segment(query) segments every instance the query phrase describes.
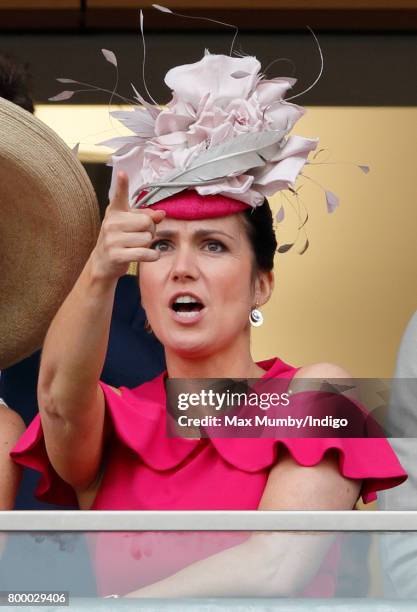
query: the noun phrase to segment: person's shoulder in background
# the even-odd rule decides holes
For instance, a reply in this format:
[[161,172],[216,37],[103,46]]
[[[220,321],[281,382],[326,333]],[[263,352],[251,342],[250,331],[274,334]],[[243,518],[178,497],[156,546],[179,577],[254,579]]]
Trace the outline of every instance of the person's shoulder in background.
[[409,321],[402,338],[398,355],[395,377],[401,378],[405,378],[409,377],[413,378],[417,378],[417,310]]
[[408,480],[402,485],[394,490],[386,491],[381,494],[378,506],[383,510],[417,510],[417,504],[417,310],[410,319],[403,335],[398,353],[394,379],[391,384],[391,392],[389,405],[388,428],[392,435],[391,443],[409,476]]
[[14,411],[9,408],[4,401],[0,398],[0,510],[9,510],[13,508],[18,485],[20,478],[20,473],[19,469],[11,460],[9,454],[11,450],[21,435],[25,430],[25,426],[21,417]]
[[10,446],[10,439],[13,444],[25,429],[25,425],[23,419],[13,410],[5,402],[1,396],[0,398],[0,452],[4,451],[4,446]]
[[[417,510],[417,310],[409,321],[402,338],[398,354],[395,375],[392,385],[389,408],[389,427],[394,433],[391,443],[408,474],[408,480],[397,488],[381,492],[378,501],[378,509],[385,511],[402,511]],[[379,543],[384,580],[384,592],[389,597],[400,597],[412,599],[417,598],[417,533],[392,533],[381,535]]]

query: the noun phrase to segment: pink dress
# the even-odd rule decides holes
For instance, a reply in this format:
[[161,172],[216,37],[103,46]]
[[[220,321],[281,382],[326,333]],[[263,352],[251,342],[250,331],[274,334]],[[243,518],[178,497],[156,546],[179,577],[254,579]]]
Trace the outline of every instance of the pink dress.
[[[108,385],[101,383],[113,429],[106,455],[105,472],[92,509],[99,510],[254,510],[258,508],[271,468],[279,457],[282,446],[286,447],[301,466],[313,466],[319,463],[329,448],[338,451],[340,472],[346,477],[363,480],[361,495],[365,504],[376,499],[376,491],[401,484],[407,477],[386,438],[204,438],[200,439],[170,438],[166,436],[165,384],[166,372],[154,379],[134,389],[121,388],[120,397]],[[169,576],[193,562],[243,542],[249,534],[234,532],[141,532],[96,534],[90,540],[99,594],[126,593]],[[38,498],[52,503],[77,504],[75,493],[55,472],[47,457],[40,419],[37,415],[10,454],[15,462],[42,472],[42,476],[36,492]],[[334,591],[337,568],[338,546],[337,541],[322,564],[318,574],[303,594],[311,596],[331,596]],[[275,358],[257,364],[265,370],[264,378],[292,378],[297,369]]]

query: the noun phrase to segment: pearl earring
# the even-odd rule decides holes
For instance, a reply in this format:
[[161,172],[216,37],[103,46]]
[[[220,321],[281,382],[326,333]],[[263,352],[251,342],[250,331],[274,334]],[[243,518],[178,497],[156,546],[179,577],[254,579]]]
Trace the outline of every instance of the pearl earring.
[[249,320],[252,326],[257,327],[261,326],[262,325],[264,321],[263,316],[261,312],[257,307],[256,303],[256,307],[252,309],[249,316]]

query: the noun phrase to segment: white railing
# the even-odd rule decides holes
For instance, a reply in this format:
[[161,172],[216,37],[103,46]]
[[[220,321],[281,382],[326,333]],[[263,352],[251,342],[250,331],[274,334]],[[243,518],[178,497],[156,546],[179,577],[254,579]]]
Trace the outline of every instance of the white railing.
[[247,511],[67,511],[22,511],[0,512],[0,532],[19,531],[35,532],[60,531],[204,531],[283,531],[336,532],[417,532],[417,511]]

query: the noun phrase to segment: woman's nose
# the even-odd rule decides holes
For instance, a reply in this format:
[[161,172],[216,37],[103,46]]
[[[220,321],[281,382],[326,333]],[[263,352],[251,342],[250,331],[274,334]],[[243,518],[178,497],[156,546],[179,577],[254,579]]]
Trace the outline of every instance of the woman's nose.
[[195,254],[191,248],[186,246],[177,249],[176,254],[174,258],[171,273],[172,280],[178,281],[189,280],[194,280],[198,278],[199,272]]

